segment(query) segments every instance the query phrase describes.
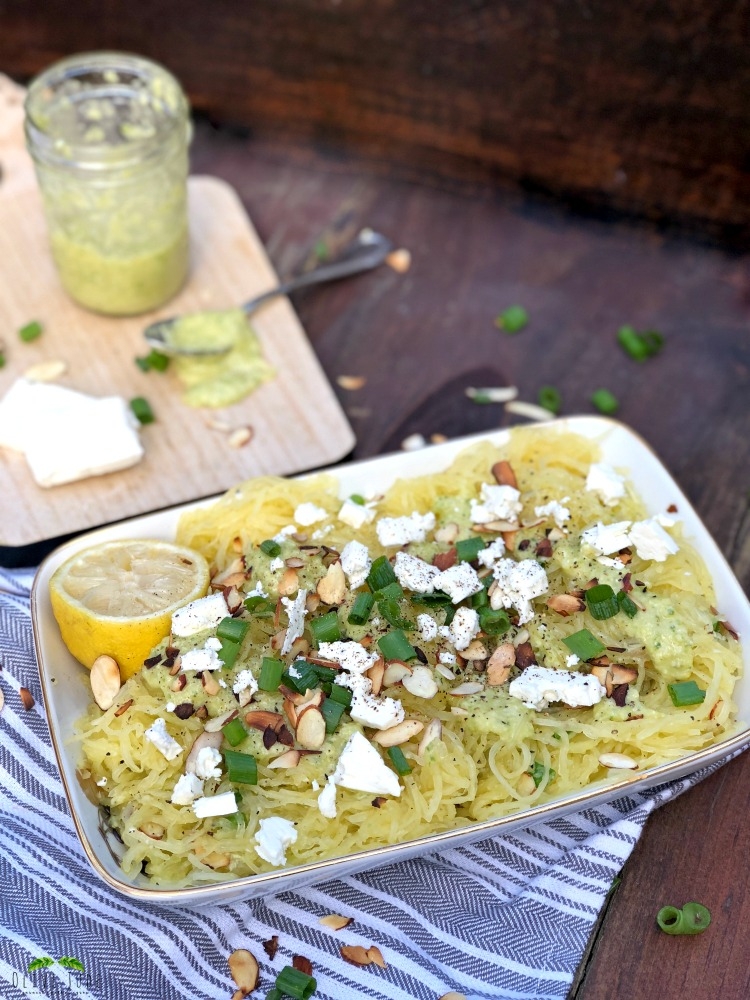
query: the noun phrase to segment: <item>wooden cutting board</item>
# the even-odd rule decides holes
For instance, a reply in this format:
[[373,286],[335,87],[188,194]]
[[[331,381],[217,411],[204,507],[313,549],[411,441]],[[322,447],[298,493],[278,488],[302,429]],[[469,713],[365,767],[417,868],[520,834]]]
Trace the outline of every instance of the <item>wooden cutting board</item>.
[[[48,248],[46,228],[39,193],[25,175],[4,195],[0,183],[0,340],[4,341],[6,364],[0,371],[0,397],[29,366],[44,360],[64,360],[67,370],[57,383],[94,395],[144,396],[149,400],[158,420],[140,431],[146,457],[131,469],[48,489],[37,486],[23,456],[0,448],[0,545],[15,547],[60,536],[219,492],[246,478],[265,473],[288,474],[329,464],[343,457],[353,446],[354,435],[288,300],[276,299],[252,318],[266,358],[276,371],[276,377],[242,402],[221,410],[196,410],[183,405],[175,375],[141,372],[133,359],[147,353],[141,330],[156,318],[199,310],[235,306],[275,284],[278,279],[236,193],[225,182],[205,176],[189,179],[192,260],[191,277],[182,292],[159,311],[133,318],[106,318],[76,307],[60,286]],[[242,448],[231,448],[227,431],[210,426],[216,420],[231,428],[252,427],[252,440]],[[15,331],[33,318],[42,322],[44,334],[31,344],[21,343]]]

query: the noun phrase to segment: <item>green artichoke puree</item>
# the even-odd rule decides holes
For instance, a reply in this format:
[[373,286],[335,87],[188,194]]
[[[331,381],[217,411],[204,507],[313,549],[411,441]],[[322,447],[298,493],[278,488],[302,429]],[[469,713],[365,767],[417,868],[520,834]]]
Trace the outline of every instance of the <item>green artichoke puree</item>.
[[228,406],[240,401],[261,385],[274,377],[274,369],[264,360],[258,338],[241,308],[197,313],[179,318],[170,331],[170,341],[174,346],[193,349],[214,348],[218,349],[231,348],[225,353],[200,357],[178,356],[174,358],[174,370],[185,388],[182,400],[189,406],[217,408]]

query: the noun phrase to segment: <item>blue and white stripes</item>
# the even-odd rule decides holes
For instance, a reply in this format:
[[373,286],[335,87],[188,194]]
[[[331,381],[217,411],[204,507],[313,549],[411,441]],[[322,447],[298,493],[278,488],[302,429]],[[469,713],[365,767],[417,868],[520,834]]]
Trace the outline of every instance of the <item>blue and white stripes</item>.
[[[212,1000],[233,995],[226,959],[235,948],[247,947],[261,962],[261,997],[271,986],[278,971],[298,953],[311,960],[318,983],[316,1000],[434,1000],[453,989],[473,1000],[558,1000],[565,997],[595,920],[613,880],[628,857],[651,811],[713,771],[718,765],[644,795],[636,794],[519,832],[274,897],[200,909],[165,909],[129,901],[106,886],[90,869],[77,840],[57,772],[44,716],[33,650],[28,596],[32,573],[0,571],[0,686],[6,702],[0,716],[0,996],[12,1000],[31,996],[43,1000]],[[357,968],[341,960],[340,944],[378,945],[389,967]],[[56,965],[27,973],[32,957],[78,957],[86,967],[84,975]],[[319,918],[331,912],[354,917],[354,923],[337,933],[320,926]],[[276,933],[280,949],[271,963],[261,944]],[[23,685],[38,699],[31,711],[24,710],[18,692]]]

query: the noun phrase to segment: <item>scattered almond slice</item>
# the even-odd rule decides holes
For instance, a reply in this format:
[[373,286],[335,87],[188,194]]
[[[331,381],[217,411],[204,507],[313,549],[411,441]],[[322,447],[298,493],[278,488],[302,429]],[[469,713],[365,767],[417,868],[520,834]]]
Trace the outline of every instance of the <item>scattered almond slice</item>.
[[134,703],[134,699],[129,699],[121,705],[118,708],[114,713],[115,717],[119,717],[123,715]]
[[326,575],[318,582],[317,593],[323,603],[330,605],[339,605],[344,601],[347,591],[346,579],[341,563],[337,561],[332,563],[328,568]]
[[163,838],[165,831],[164,827],[154,822],[147,821],[138,829],[146,836],[150,838],[150,839],[159,840]]
[[512,400],[505,403],[505,411],[532,420],[542,422],[550,421],[556,418],[554,413],[538,405],[518,400]]
[[346,390],[353,391],[359,390],[364,387],[367,381],[366,377],[362,376],[341,375],[336,378],[337,385]]
[[269,727],[277,731],[284,723],[283,716],[279,713],[261,710],[257,710],[246,713],[245,720],[250,727],[262,731]]
[[329,928],[335,931],[340,930],[350,925],[354,919],[353,917],[346,917],[335,914],[331,914],[320,918],[319,923],[324,926]]
[[296,730],[296,740],[304,749],[317,750],[321,749],[325,741],[326,733],[325,719],[319,709],[314,707],[309,707],[299,715]]
[[213,418],[208,418],[206,421],[206,426],[210,429],[225,433],[229,433],[232,429],[230,425],[223,421]]
[[290,749],[272,760],[267,766],[272,769],[281,768],[293,768],[298,766],[301,756],[300,751],[296,749]]
[[499,485],[507,485],[517,489],[518,485],[515,473],[510,462],[506,460],[500,460],[493,465],[491,470],[494,478]]
[[517,783],[517,790],[520,795],[527,797],[533,794],[537,787],[533,777],[529,772],[524,772],[520,777]]
[[210,671],[206,670],[202,672],[201,678],[203,687],[209,697],[215,696],[220,690],[220,686]]
[[411,253],[408,249],[400,248],[389,253],[385,259],[386,264],[398,273],[405,273],[410,269],[411,263]]
[[464,994],[452,991],[441,996],[438,1000],[468,1000]]
[[209,720],[205,726],[205,732],[212,733],[220,732],[224,725],[232,721],[239,713],[237,709],[230,709],[220,715]]
[[245,949],[236,949],[229,957],[228,962],[231,975],[243,996],[251,992],[257,987],[259,980],[259,969],[258,962],[250,952]]
[[507,642],[501,644],[497,647],[488,661],[486,673],[487,681],[490,686],[499,686],[505,683],[509,676],[511,669],[515,663],[516,652],[512,642]]
[[467,696],[479,693],[484,689],[484,685],[479,682],[468,681],[463,683],[452,689],[448,693],[452,696],[459,696],[457,697]]
[[411,451],[420,450],[427,446],[427,442],[423,434],[419,433],[413,433],[401,441],[401,449],[408,452]]
[[121,687],[121,678],[119,666],[112,656],[100,655],[93,663],[90,673],[90,681],[93,697],[97,704],[103,711],[107,711],[112,705]]
[[482,661],[487,659],[489,653],[483,642],[478,639],[473,639],[467,647],[461,654],[465,660],[477,660]]
[[464,394],[470,399],[483,403],[506,403],[516,399],[518,395],[518,389],[514,386],[507,386],[503,387],[467,387]]
[[418,720],[408,719],[388,729],[376,732],[372,738],[372,742],[384,747],[390,747],[400,745],[422,732],[424,728],[424,724]]
[[223,735],[220,731],[216,732],[207,732],[205,729],[194,741],[185,762],[185,769],[186,773],[195,773],[195,768],[199,754],[202,749],[209,748],[218,749],[221,745],[223,739]]
[[5,698],[3,693],[1,689],[0,691],[0,710],[1,712],[3,708],[5,703]]
[[452,545],[458,537],[459,531],[459,526],[454,522],[450,522],[436,530],[434,534],[435,540],[441,544],[445,544]]
[[418,750],[418,756],[421,761],[430,744],[436,740],[442,739],[442,724],[440,720],[434,718],[429,722],[422,735]]
[[247,426],[237,428],[230,433],[228,439],[228,443],[231,448],[238,449],[243,447],[252,441],[254,434],[253,429]]
[[27,711],[31,710],[35,704],[35,699],[29,690],[24,687],[19,688],[19,693],[24,709]]
[[563,617],[567,617],[585,609],[585,601],[571,594],[557,594],[549,598],[546,603],[553,610]]
[[302,972],[307,975],[312,977],[313,969],[312,962],[304,956],[297,954],[293,956],[292,963],[292,967],[297,970]]
[[401,682],[406,677],[411,675],[412,671],[403,661],[397,660],[393,660],[386,665],[383,677],[383,685],[387,687]]
[[387,965],[379,948],[374,945],[372,945],[368,948],[367,953],[373,963],[383,969],[387,968]]
[[51,382],[57,379],[67,371],[67,363],[61,360],[46,360],[32,365],[25,370],[23,375],[27,380],[35,382]]
[[347,945],[339,947],[340,953],[343,959],[351,964],[358,966],[366,966],[372,964],[373,960],[366,949],[360,945]]
[[433,444],[441,444],[446,442],[449,440],[448,436],[442,433],[434,433],[430,435],[430,442]]
[[600,764],[604,767],[616,769],[635,769],[639,766],[636,761],[627,755],[618,753],[602,753],[598,759]]

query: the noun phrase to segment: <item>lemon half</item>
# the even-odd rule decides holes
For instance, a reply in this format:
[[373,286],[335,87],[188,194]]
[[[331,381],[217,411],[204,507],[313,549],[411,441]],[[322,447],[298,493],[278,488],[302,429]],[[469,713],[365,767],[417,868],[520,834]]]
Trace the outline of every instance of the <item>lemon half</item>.
[[166,542],[153,540],[124,540],[100,544],[78,553],[57,569],[50,582],[50,599],[63,641],[73,656],[90,669],[97,657],[105,653],[117,660],[123,681],[136,673],[153,648],[170,632],[172,615],[178,608],[205,595],[208,589],[210,576],[208,564],[203,556],[191,549]]

